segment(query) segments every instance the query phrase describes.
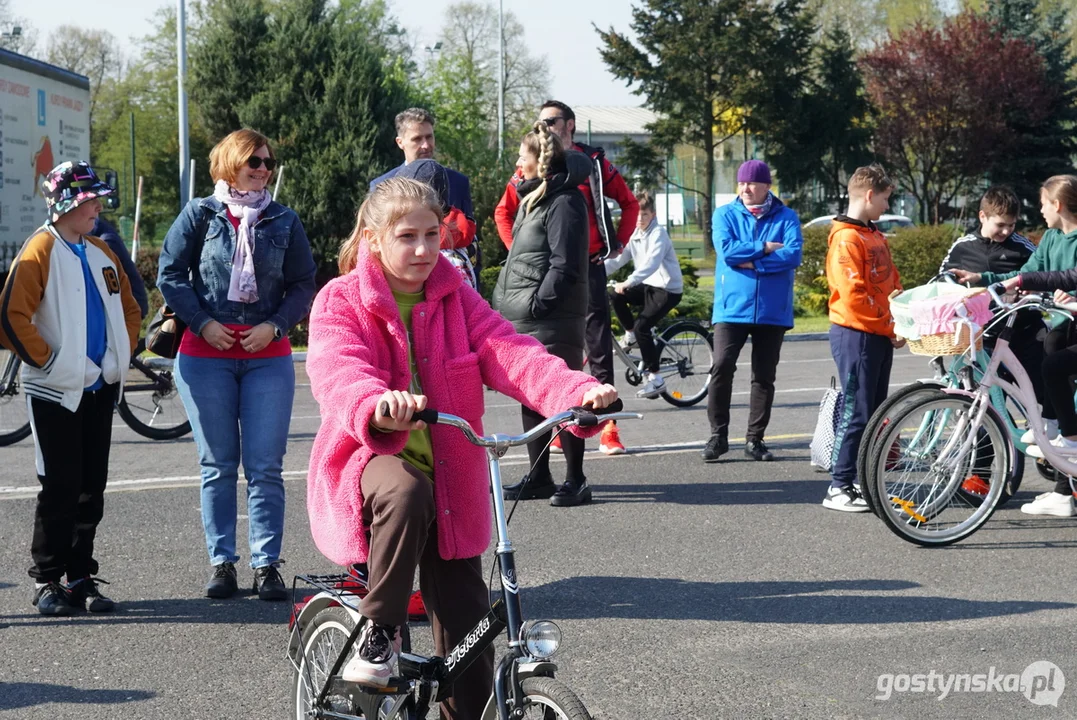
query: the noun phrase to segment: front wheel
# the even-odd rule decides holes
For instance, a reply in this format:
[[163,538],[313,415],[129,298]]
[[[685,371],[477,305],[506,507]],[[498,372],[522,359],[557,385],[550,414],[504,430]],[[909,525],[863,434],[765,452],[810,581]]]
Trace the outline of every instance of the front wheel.
[[659,339],[660,356],[659,363],[659,373],[665,382],[660,396],[672,405],[679,407],[688,407],[696,404],[707,396],[712,360],[712,336],[699,324],[691,322],[680,322],[672,325],[662,333]]
[[521,682],[524,695],[523,714],[518,717],[527,720],[591,720],[591,716],[575,693],[559,680],[549,677],[528,677]]
[[967,538],[986,522],[997,507],[1008,478],[1009,460],[1007,433],[994,408],[973,403],[969,397],[940,393],[924,398],[893,418],[875,445],[871,482],[876,511],[891,531],[907,541],[926,546],[946,545]]

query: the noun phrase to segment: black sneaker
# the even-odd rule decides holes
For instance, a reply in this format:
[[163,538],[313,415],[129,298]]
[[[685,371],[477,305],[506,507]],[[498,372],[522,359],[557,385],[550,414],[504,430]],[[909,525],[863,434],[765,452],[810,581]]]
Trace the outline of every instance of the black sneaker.
[[105,613],[114,611],[116,604],[113,600],[101,594],[99,584],[110,584],[103,579],[86,576],[68,584],[69,602],[76,609],[85,609],[92,613]]
[[503,487],[503,496],[505,501],[539,499],[547,499],[553,496],[558,489],[549,474],[546,477],[529,481],[529,476],[525,475],[519,482]]
[[287,588],[275,564],[254,569],[254,576],[253,591],[257,593],[260,599],[264,601],[279,601],[287,599]]
[[727,437],[718,435],[712,435],[708,441],[701,454],[705,463],[713,463],[718,461],[721,455],[725,454],[729,449]]
[[230,562],[225,562],[215,566],[213,572],[205,590],[206,597],[217,599],[224,599],[229,598],[236,593],[238,589],[237,574],[234,564]]
[[60,582],[52,581],[35,590],[32,597],[32,604],[37,607],[39,614],[53,616],[67,616],[72,614],[74,609],[70,603],[67,591]]
[[775,458],[762,440],[757,441],[748,441],[745,446],[744,450],[744,454],[748,457],[756,461],[771,461]]
[[592,501],[592,491],[585,478],[582,482],[567,480],[556,491],[550,499],[550,505],[557,507],[569,507],[576,506]]

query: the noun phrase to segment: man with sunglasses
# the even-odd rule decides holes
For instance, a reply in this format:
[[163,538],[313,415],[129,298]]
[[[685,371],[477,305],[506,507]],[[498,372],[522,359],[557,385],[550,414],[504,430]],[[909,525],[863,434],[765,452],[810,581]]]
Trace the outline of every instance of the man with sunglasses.
[[[395,176],[408,165],[418,160],[427,159],[435,159],[436,149],[434,129],[435,119],[431,113],[423,108],[413,107],[403,111],[395,117],[396,136],[395,141],[404,154],[404,163],[371,181],[368,186],[371,191],[382,181]],[[461,172],[445,167],[448,174],[448,204],[462,213],[470,220],[475,221],[469,178]],[[480,238],[476,222],[475,238],[466,249],[468,255],[477,274],[480,268],[478,251]]]
[[[590,228],[589,302],[587,311],[585,340],[592,374],[602,383],[613,384],[615,379],[610,307],[606,287],[607,279],[604,260],[619,253],[628,243],[636,225],[639,212],[639,203],[618,171],[606,158],[603,149],[582,144],[574,140],[575,114],[569,106],[556,100],[548,100],[540,109],[539,119],[561,138],[564,148],[582,152],[590,158],[592,167],[588,180],[579,186],[587,205]],[[506,247],[511,246],[513,225],[520,202],[516,187],[522,179],[518,174],[511,178],[494,214],[499,235]],[[608,422],[600,437],[600,451],[607,455],[620,454],[626,452],[614,422]],[[615,229],[606,198],[614,199],[622,210],[619,228]]]

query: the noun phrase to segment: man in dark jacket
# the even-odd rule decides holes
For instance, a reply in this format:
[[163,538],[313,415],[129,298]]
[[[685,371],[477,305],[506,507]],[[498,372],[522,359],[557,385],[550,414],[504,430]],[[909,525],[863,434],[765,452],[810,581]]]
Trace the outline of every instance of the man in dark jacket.
[[92,230],[89,234],[104,241],[118,258],[129,281],[132,293],[140,309],[143,319],[148,314],[148,297],[144,282],[138,271],[134,262],[116,228],[99,215]]
[[[586,202],[590,230],[589,251],[591,261],[588,280],[589,300],[586,328],[587,355],[592,375],[603,383],[614,384],[615,378],[611,316],[606,285],[607,281],[604,260],[619,253],[621,248],[627,245],[635,228],[639,211],[639,204],[620,173],[605,157],[604,150],[574,141],[575,115],[571,108],[562,102],[549,99],[541,108],[539,118],[552,132],[559,135],[566,150],[575,150],[587,156],[591,162],[590,175],[578,186]],[[507,248],[512,242],[512,226],[519,204],[518,175],[513,175],[494,213],[500,236]],[[600,437],[600,451],[609,455],[625,453],[615,422],[608,422]],[[619,228],[615,229],[606,201],[609,197],[620,206],[622,213]]]
[[[435,119],[430,112],[422,108],[412,107],[401,112],[395,117],[396,143],[404,154],[404,163],[371,181],[368,186],[371,191],[382,181],[395,176],[408,164],[421,159],[435,159],[436,147],[434,131]],[[461,172],[445,167],[448,174],[448,204],[458,209],[469,219],[475,220],[469,178]],[[477,275],[480,269],[479,245],[481,240],[480,231],[476,222],[477,229],[474,242],[468,247],[468,254]]]

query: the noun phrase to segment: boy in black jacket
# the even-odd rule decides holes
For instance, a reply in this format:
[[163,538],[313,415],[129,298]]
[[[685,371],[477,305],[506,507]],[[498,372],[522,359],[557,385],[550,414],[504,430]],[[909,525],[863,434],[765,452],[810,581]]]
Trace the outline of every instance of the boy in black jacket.
[[[972,272],[1010,273],[1019,271],[1032,255],[1036,248],[1031,241],[1014,231],[1021,202],[1014,192],[1007,186],[992,186],[983,195],[979,208],[980,229],[955,240],[939,268],[940,273],[957,269]],[[1045,355],[1044,344],[1039,332],[1046,330],[1043,322],[1032,313],[1024,313],[1016,319],[1013,338],[1009,347],[1018,358],[1033,384],[1036,396],[1044,411],[1044,418],[1057,429],[1057,421],[1050,405],[1045,400],[1042,366]],[[989,334],[985,339],[985,345],[989,350],[994,347],[995,337]]]

